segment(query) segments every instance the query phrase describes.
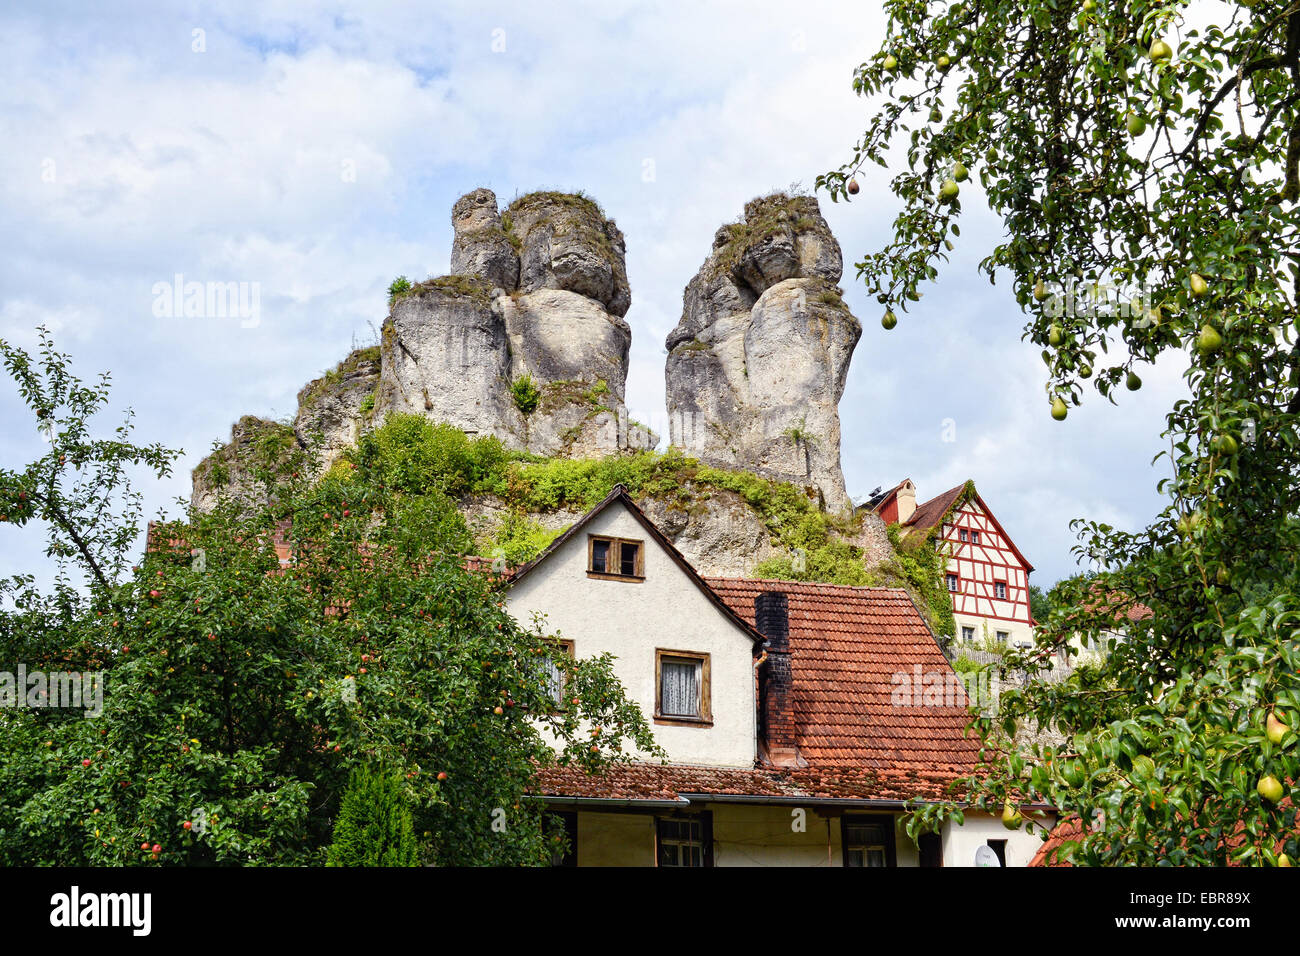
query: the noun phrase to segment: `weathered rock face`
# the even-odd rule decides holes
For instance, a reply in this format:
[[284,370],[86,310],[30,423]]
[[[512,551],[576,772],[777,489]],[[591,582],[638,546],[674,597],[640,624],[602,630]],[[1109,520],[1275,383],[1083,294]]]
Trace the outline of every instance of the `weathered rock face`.
[[744,468],[817,490],[828,509],[839,510],[849,505],[840,464],[840,431],[838,408],[852,354],[862,328],[846,307],[836,286],[842,271],[841,252],[814,199],[776,194],[746,204],[744,220],[718,230],[712,253],[684,291],[682,319],[667,339],[666,381],[671,443],[702,459],[727,466]]
[[377,419],[391,411],[421,414],[477,434],[494,434],[509,446],[545,455],[596,456],[657,445],[658,437],[629,421],[623,399],[632,331],[622,317],[630,305],[622,234],[591,200],[570,194],[538,193],[519,198],[501,215],[493,192],[481,188],[459,199],[453,209],[454,240],[451,276],[430,280],[395,298],[384,329],[382,370],[376,404]]
[[243,416],[232,427],[230,441],[202,460],[192,471],[192,507],[201,512],[211,512],[221,500],[233,500],[247,509],[253,509],[270,504],[269,485],[258,476],[271,473],[300,449],[291,426],[252,416]]
[[376,347],[355,350],[332,370],[304,387],[298,394],[298,409],[293,428],[300,444],[314,451],[319,471],[326,471],[347,448],[354,446],[373,409],[380,376],[380,349]]
[[382,366],[375,406],[377,421],[390,412],[417,414],[450,424],[475,435],[492,434],[511,444],[520,428],[520,413],[513,403],[510,388],[510,353],[504,319],[484,278],[474,275],[430,280],[395,298],[382,331]]

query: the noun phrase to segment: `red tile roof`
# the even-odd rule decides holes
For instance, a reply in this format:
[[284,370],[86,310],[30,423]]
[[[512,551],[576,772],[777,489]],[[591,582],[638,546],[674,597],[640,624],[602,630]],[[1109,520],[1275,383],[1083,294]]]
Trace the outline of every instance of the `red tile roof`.
[[614,767],[601,774],[591,775],[576,767],[548,767],[539,771],[535,785],[538,794],[555,798],[671,802],[681,802],[696,796],[749,796],[761,799],[852,800],[902,803],[917,796],[939,800],[948,795],[949,779],[916,773],[877,773],[863,769],[742,769],[673,764],[630,763]]
[[955,674],[916,607],[904,589],[855,587],[803,582],[708,578],[707,582],[742,619],[754,621],[754,600],[762,591],[777,590],[788,595],[789,635],[793,679],[792,706],[798,731],[798,750],[813,768],[858,768],[880,773],[925,774],[948,780],[973,772],[980,743],[965,731],[971,717],[961,696],[949,706],[895,705],[896,673],[914,681],[918,665],[923,678],[937,677],[949,684]]
[[919,505],[914,513],[903,524],[909,527],[914,527],[921,530],[927,530],[939,522],[966,489],[968,483],[963,483]]

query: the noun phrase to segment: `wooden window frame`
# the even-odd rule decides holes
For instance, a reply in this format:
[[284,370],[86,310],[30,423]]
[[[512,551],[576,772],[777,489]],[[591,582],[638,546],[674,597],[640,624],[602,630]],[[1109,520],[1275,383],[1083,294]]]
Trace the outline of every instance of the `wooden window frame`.
[[[959,573],[953,572],[945,572],[945,584],[949,594],[956,594],[960,593],[961,585],[961,578]],[[953,583],[950,587],[948,583],[951,578]]]
[[[550,641],[553,646],[562,653],[566,653],[571,660],[576,659],[576,655],[574,641],[570,639],[557,638]],[[567,682],[565,688],[561,692],[559,701],[553,701],[553,707],[550,713],[555,714],[563,712],[570,706],[566,695],[567,687]]]
[[[641,539],[632,539],[600,534],[588,534],[587,577],[595,579],[620,581],[628,583],[639,583],[644,581],[645,540]],[[637,550],[634,572],[631,576],[609,571],[599,572],[594,570],[594,543],[597,541],[609,542],[610,546],[608,567],[621,567],[622,548],[624,544],[637,545]]]
[[[1004,601],[1009,600],[1008,596],[1009,592],[1007,582],[995,580],[993,583],[994,587],[994,600],[999,600]],[[1000,587],[1001,594],[998,593]]]
[[[703,652],[655,648],[655,702],[653,719],[656,724],[699,726],[709,727],[713,725],[711,706],[711,654]],[[667,715],[662,712],[662,666],[665,658],[700,662],[700,716]]]
[[974,545],[980,544],[980,532],[976,530],[972,530],[970,533],[970,543]]
[[896,838],[894,817],[887,814],[855,814],[847,813],[841,816],[841,833],[842,867],[849,868],[849,842],[847,838],[847,829],[851,824],[874,824],[883,826],[885,834],[886,868],[897,868]]
[[699,822],[701,831],[701,868],[712,868],[714,864],[712,811],[705,810],[691,813],[672,813],[655,815],[655,827],[654,864],[656,868],[660,867],[659,859],[660,841],[660,823],[685,821]]

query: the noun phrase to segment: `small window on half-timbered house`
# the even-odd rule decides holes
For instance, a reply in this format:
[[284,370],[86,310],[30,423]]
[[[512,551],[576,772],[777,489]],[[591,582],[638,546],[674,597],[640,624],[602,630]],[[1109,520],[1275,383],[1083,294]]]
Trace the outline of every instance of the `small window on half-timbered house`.
[[969,539],[969,532],[965,529],[959,529],[959,540],[962,542],[967,542]]
[[1007,587],[1005,581],[995,581],[994,586],[995,598],[1005,600],[1007,596]]
[[956,592],[958,589],[959,580],[956,574],[950,573],[946,575],[947,590],[951,592]]
[[589,551],[588,574],[595,577],[638,581],[644,579],[644,550],[643,541],[592,535],[589,539]]
[[977,531],[971,531],[971,544],[980,544],[980,533]]
[[962,632],[962,640],[965,642],[973,642],[975,638],[975,628],[972,626],[962,626],[961,630]]

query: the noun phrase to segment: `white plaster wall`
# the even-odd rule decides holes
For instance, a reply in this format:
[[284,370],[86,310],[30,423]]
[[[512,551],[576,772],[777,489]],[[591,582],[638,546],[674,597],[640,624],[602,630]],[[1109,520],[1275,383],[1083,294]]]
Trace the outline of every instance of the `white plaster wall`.
[[[961,827],[948,825],[943,832],[944,866],[974,867],[974,859],[978,847],[985,844],[990,839],[1008,841],[1005,850],[1007,867],[1026,867],[1043,843],[1040,834],[1044,831],[1036,824],[1026,824],[1016,831],[1009,830],[1002,824],[1000,817],[968,812]],[[1042,822],[1050,828],[1054,823],[1054,818],[1047,818]]]
[[[535,610],[546,614],[546,629],[574,642],[574,654],[581,659],[608,652],[615,656],[614,671],[653,727],[656,739],[673,763],[752,767],[756,756],[756,723],[753,666],[753,640],[710,602],[622,504],[615,502],[512,588],[506,598],[511,614],[527,627]],[[692,726],[654,723],[656,648],[710,654],[713,726]],[[588,578],[587,571],[589,533],[644,540],[644,581],[639,583]]]

